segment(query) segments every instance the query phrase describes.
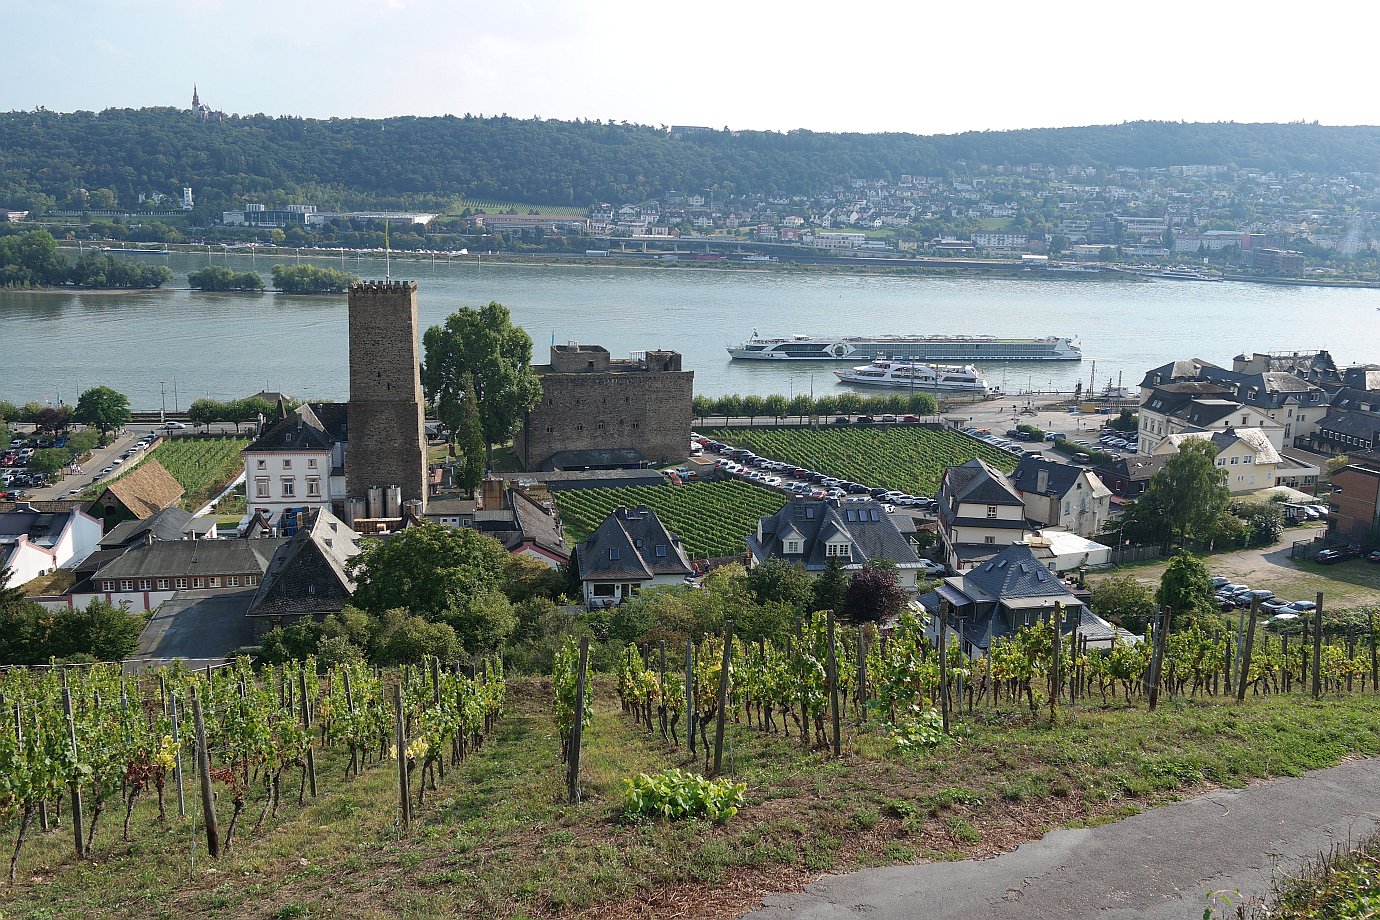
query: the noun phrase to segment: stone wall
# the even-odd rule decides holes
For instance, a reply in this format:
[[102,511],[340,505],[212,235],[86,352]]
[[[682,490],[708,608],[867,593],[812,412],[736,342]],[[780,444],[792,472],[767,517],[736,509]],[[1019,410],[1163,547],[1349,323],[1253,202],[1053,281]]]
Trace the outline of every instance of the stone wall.
[[674,370],[647,370],[644,363],[613,361],[612,370],[563,373],[537,366],[543,389],[542,402],[527,415],[515,445],[526,470],[541,470],[552,455],[562,451],[632,448],[654,463],[676,463],[687,458],[692,421],[693,371],[680,371],[679,354],[662,352],[663,360],[651,366],[678,368]]
[[350,406],[346,462],[347,497],[365,499],[370,486],[400,485],[403,501],[426,500],[427,458],[420,371],[416,286],[415,282],[362,282],[349,289],[349,353]]

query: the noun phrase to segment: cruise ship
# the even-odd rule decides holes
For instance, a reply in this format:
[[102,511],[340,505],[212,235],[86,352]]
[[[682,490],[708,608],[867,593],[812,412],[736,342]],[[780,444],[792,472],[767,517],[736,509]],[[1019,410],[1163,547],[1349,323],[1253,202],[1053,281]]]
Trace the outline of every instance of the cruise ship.
[[1081,348],[1068,337],[1051,337],[1023,339],[988,336],[910,336],[838,337],[795,335],[787,337],[762,337],[754,330],[752,336],[740,344],[727,346],[732,359],[778,361],[827,361],[893,359],[912,361],[984,362],[999,361],[1078,361],[1082,359]]
[[879,359],[869,364],[834,372],[841,382],[856,385],[879,386],[945,392],[962,392],[996,394],[998,389],[987,384],[973,365],[957,366],[936,365]]

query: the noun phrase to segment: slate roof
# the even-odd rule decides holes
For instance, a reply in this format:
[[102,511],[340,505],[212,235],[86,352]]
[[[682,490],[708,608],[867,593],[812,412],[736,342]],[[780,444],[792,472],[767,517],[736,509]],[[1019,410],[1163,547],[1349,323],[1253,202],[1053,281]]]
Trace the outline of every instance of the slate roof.
[[975,567],[964,574],[946,579],[945,583],[959,588],[965,596],[976,602],[1038,599],[1052,604],[1057,601],[1076,604],[1076,599],[1058,577],[1036,558],[1030,546],[1023,543],[1005,547],[987,562]]
[[[1110,495],[1109,491],[1093,471],[1066,463],[1034,456],[1025,456],[1010,476],[1010,480],[1016,489],[1022,492],[1062,497],[1072,490],[1084,473],[1088,474],[1090,492],[1091,496]],[[1042,491],[1037,490],[1039,475],[1042,471],[1046,473],[1046,488]]]
[[969,503],[988,505],[1023,505],[1023,501],[1008,483],[1005,475],[979,458],[974,458],[966,463],[946,469],[942,487],[943,494],[952,499],[955,511],[958,504]]
[[[909,540],[877,501],[840,502],[832,499],[794,498],[775,514],[760,519],[757,532],[747,537],[748,550],[758,559],[779,558],[800,563],[808,570],[822,570],[828,567],[831,558],[836,559],[845,567],[860,566],[873,559],[887,559],[902,568],[919,566],[919,558]],[[849,554],[845,557],[827,557],[827,544],[831,539],[847,541]],[[784,550],[787,539],[800,539],[802,552],[789,554]]]
[[30,543],[46,547],[51,546],[58,539],[70,520],[71,510],[65,510],[61,512],[21,509],[0,513],[0,542],[5,542],[26,535]]
[[348,560],[360,552],[360,536],[325,508],[309,512],[311,520],[278,548],[269,563],[248,610],[248,616],[316,616],[339,612],[348,602],[356,584],[347,566]]
[[107,496],[113,496],[136,517],[143,519],[178,503],[186,492],[170,473],[155,459],[151,458],[107,484],[92,506],[104,505]]
[[262,575],[279,546],[286,541],[282,538],[199,540],[178,540],[133,547],[95,573],[93,580],[210,575],[245,574]]
[[1233,393],[1231,388],[1205,381],[1191,380],[1155,387],[1142,403],[1145,408],[1167,415],[1175,412],[1194,400],[1228,397]]
[[83,510],[85,502],[72,499],[50,500],[39,500],[21,499],[0,501],[0,514],[18,510],[29,510],[41,512],[65,514],[73,508]]
[[529,540],[544,550],[568,558],[570,554],[570,548],[565,539],[556,516],[520,490],[509,490],[509,499],[519,538],[518,545]]
[[1332,410],[1319,423],[1319,428],[1324,431],[1332,432],[1372,442],[1380,433],[1380,416],[1348,410]]
[[646,459],[641,452],[633,448],[605,448],[597,449],[566,450],[554,453],[541,463],[543,471],[577,471],[637,468],[645,465]]
[[1348,387],[1344,387],[1333,393],[1329,404],[1332,409],[1342,409],[1380,413],[1380,385],[1374,390],[1365,390]]
[[103,536],[99,544],[101,548],[111,548],[126,547],[142,541],[151,533],[155,540],[170,541],[184,539],[186,525],[194,518],[191,513],[180,508],[173,507],[163,509],[146,518],[128,520],[119,524]]
[[583,581],[615,580],[644,581],[658,575],[690,575],[694,571],[679,540],[667,530],[653,511],[644,505],[633,509],[618,507],[575,550],[579,572]]
[[[304,403],[286,416],[265,426],[258,437],[245,448],[245,452],[271,452],[330,451],[337,440],[320,417],[312,404]],[[342,404],[316,404],[323,408]]]
[[1357,390],[1374,391],[1380,391],[1380,365],[1372,364],[1366,364],[1346,368],[1342,372],[1342,380],[1344,387]]
[[1183,419],[1193,425],[1204,427],[1210,426],[1228,416],[1239,408],[1242,404],[1232,400],[1222,399],[1194,399],[1168,414]]
[[1169,459],[1169,455],[1136,455],[1119,457],[1110,464],[1107,468],[1111,475],[1122,477],[1129,481],[1138,481],[1147,480],[1160,470]]
[[1204,368],[1220,368],[1203,359],[1173,361],[1147,371],[1140,385],[1145,388],[1158,387],[1169,383],[1196,379]]

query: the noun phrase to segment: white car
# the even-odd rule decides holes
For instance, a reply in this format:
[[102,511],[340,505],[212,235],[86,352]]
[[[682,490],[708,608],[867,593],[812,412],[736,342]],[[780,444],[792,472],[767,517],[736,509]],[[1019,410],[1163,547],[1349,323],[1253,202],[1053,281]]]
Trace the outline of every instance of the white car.
[[162,427],[163,430],[181,430],[186,428],[187,426],[183,423],[175,421],[167,421]]
[[937,576],[942,575],[946,572],[947,567],[940,563],[925,559],[921,559],[919,563],[920,570],[927,576]]

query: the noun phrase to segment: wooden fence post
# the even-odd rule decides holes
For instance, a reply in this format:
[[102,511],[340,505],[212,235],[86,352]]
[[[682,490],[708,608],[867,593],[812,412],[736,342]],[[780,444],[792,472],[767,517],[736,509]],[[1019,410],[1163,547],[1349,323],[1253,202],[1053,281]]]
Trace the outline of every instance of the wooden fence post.
[[1367,620],[1369,643],[1371,679],[1371,685],[1372,693],[1380,692],[1380,667],[1380,661],[1377,657],[1377,640],[1375,628],[1373,610],[1367,609]]
[[1064,610],[1062,602],[1056,602],[1052,617],[1052,664],[1050,680],[1050,719],[1052,724],[1057,716],[1057,703],[1062,692],[1061,669],[1061,645]]
[[733,621],[726,621],[724,628],[723,639],[724,644],[719,685],[717,693],[717,716],[715,738],[713,775],[721,774],[722,752],[724,735],[733,639]]
[[1162,663],[1165,646],[1165,635],[1167,631],[1168,615],[1165,607],[1159,606],[1156,612],[1148,693],[1149,697],[1148,704],[1149,711],[1154,711],[1158,703]]
[[411,808],[406,749],[407,741],[404,725],[404,710],[402,696],[402,685],[393,684],[393,702],[395,710],[395,738],[400,801],[400,821],[404,830],[410,828],[411,816]]
[[585,697],[585,687],[588,659],[589,639],[587,635],[581,637],[577,676],[575,703],[575,712],[572,726],[568,770],[568,801],[570,805],[579,805],[581,800],[579,782],[579,773],[582,750],[583,732],[583,720]]
[[1322,691],[1321,670],[1322,627],[1323,607],[1323,592],[1318,592],[1316,596],[1313,637],[1312,678],[1312,694],[1315,700],[1320,699]]
[[305,672],[305,667],[299,670],[299,690],[301,721],[303,727],[307,733],[306,766],[309,790],[310,795],[314,798],[318,796],[314,751],[311,740],[312,717]]
[[209,855],[214,858],[219,858],[221,850],[211,773],[209,751],[207,747],[202,709],[196,687],[192,686],[190,690],[190,698],[195,736],[197,762],[204,821]]
[[857,720],[860,725],[866,721],[866,707],[868,702],[867,669],[868,638],[866,626],[860,626],[857,635],[857,686],[855,696],[858,708]]
[[949,606],[948,601],[941,601],[939,614],[940,620],[938,646],[938,661],[940,701],[941,707],[942,729],[947,736],[950,729],[950,705],[947,676],[947,644],[948,634],[947,625]]
[[[74,833],[75,851],[78,859],[85,855],[85,841],[83,833],[83,821],[82,798],[79,781],[74,776],[69,784],[71,803],[71,811]],[[66,672],[64,668],[62,693],[64,713],[68,730],[71,757],[74,764],[79,762],[78,750],[70,691],[66,684]]]
[[835,757],[841,756],[841,726],[835,627],[833,611],[829,609],[826,613],[827,647],[827,679],[829,684],[832,726],[832,749]]
[[175,693],[169,695],[168,702],[172,736],[174,744],[174,779],[176,787],[179,817],[186,817],[186,810],[180,740],[180,714]]

